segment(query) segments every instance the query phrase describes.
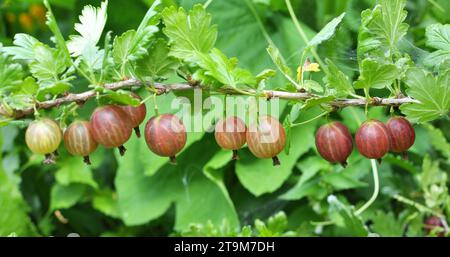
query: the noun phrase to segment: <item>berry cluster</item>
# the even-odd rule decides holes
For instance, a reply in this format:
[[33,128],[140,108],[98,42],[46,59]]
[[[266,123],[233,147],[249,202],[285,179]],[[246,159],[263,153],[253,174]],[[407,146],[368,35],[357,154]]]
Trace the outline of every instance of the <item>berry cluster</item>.
[[253,154],[259,158],[272,158],[274,166],[280,165],[277,155],[283,150],[286,144],[286,139],[285,130],[278,120],[270,116],[262,116],[259,121],[252,124],[247,128],[245,123],[240,118],[232,116],[224,119],[220,119],[216,124],[215,131],[215,138],[219,146],[225,149],[234,151],[232,159],[238,159],[237,151],[246,143]]
[[[38,154],[43,154],[47,157],[44,162],[48,164],[54,163],[54,157],[62,139],[68,152],[74,155],[83,157],[86,164],[91,164],[89,155],[94,152],[99,144],[103,145],[106,148],[118,148],[121,155],[124,155],[126,150],[123,144],[128,141],[132,134],[133,128],[138,137],[142,136],[138,127],[144,120],[146,116],[146,107],[143,103],[137,107],[131,106],[107,105],[96,108],[92,114],[90,121],[76,120],[67,127],[63,134],[57,123],[51,119],[45,118],[37,119],[30,124],[26,132],[26,142],[31,151]],[[145,140],[150,150],[159,156],[170,157],[171,161],[175,164],[175,156],[184,146],[186,142],[186,132],[184,126],[177,116],[168,114],[153,116],[147,123],[145,129]],[[141,100],[138,95],[132,94],[136,99]]]
[[[356,147],[361,154],[367,158],[372,159],[376,159],[381,162],[382,157],[390,151],[402,154],[406,159],[406,151],[414,144],[415,138],[415,131],[411,124],[403,117],[392,117],[386,124],[374,119],[364,122],[358,130],[355,136]],[[346,160],[353,150],[353,144],[352,137],[347,127],[339,121],[326,124],[319,128],[316,134],[316,147],[319,153],[323,158],[332,163],[340,163],[344,168],[347,164]]]

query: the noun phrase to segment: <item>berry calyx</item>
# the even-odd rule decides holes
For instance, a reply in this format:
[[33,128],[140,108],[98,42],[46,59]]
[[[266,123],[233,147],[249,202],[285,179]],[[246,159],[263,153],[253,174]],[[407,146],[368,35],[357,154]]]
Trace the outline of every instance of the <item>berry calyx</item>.
[[389,133],[387,128],[381,121],[375,120],[368,120],[362,124],[356,134],[355,139],[356,146],[360,153],[367,158],[372,159],[377,159],[380,163],[382,157],[389,152],[390,146],[390,138]]
[[281,165],[277,156],[284,149],[286,142],[285,130],[278,120],[270,116],[262,116],[259,120],[259,124],[254,124],[250,125],[246,135],[247,143],[250,150],[256,157],[261,158],[272,158],[274,166]]
[[118,147],[121,155],[123,156],[126,150],[123,144],[131,137],[132,131],[128,117],[124,111],[120,107],[112,105],[105,105],[107,106],[98,107],[93,113],[90,121],[92,128],[92,134],[95,141],[107,148],[113,148]]
[[94,139],[92,132],[92,127],[89,121],[76,121],[69,125],[69,126],[64,132],[64,143],[66,148],[71,155],[82,156],[84,159],[84,161],[87,165],[91,164],[90,160],[89,155],[97,149],[98,143]]
[[62,139],[62,134],[61,130],[59,126],[54,120],[46,118],[42,118],[34,121],[30,123],[26,131],[25,136],[25,140],[27,145],[31,151],[37,154],[42,154],[46,157],[44,161],[45,164],[51,164],[55,163],[54,159],[56,150],[59,146]]
[[336,121],[337,122],[331,122],[320,127],[315,136],[315,141],[316,147],[320,155],[326,160],[332,163],[339,163],[345,168],[347,164],[346,160],[351,153],[353,148],[352,137],[347,127],[340,122]]
[[[133,127],[136,135],[139,139],[141,136],[141,134],[139,126],[144,120],[147,112],[146,107],[144,103],[143,103],[138,106],[130,106],[132,105],[124,106],[119,106],[127,115],[129,119],[131,127]],[[140,101],[143,99],[138,95],[134,93],[131,93],[132,96]]]
[[402,117],[394,117],[390,118],[386,124],[390,137],[390,146],[391,144],[390,150],[393,152],[402,154],[405,159],[407,157],[406,153],[409,148],[414,144],[415,138],[415,133],[414,129],[407,119]]
[[232,150],[233,152],[232,160],[237,160],[238,158],[237,150],[241,149],[246,142],[246,134],[247,128],[244,122],[240,118],[232,116],[234,117],[229,117],[224,119],[220,119],[216,124],[215,129],[215,139],[219,146],[223,148],[228,150]]
[[147,122],[144,133],[146,142],[150,150],[157,155],[165,157],[169,157],[172,164],[176,164],[176,155],[182,150],[186,143],[187,136],[185,127],[180,119],[176,115],[168,114],[164,114],[162,115],[154,116]]
[[437,233],[437,236],[440,237],[444,237],[446,232],[447,232],[442,220],[439,217],[435,216],[431,216],[425,220],[424,229],[426,234],[429,235],[431,234],[433,230],[442,230],[442,231]]

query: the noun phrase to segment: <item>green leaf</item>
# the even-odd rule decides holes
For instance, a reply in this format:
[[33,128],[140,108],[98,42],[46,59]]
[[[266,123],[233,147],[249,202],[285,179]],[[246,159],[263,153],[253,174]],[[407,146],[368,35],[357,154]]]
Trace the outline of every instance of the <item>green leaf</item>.
[[443,24],[434,24],[427,27],[426,30],[427,45],[433,48],[438,50],[432,53],[424,60],[425,66],[432,67],[439,66],[446,61],[450,59],[450,24],[441,25]]
[[308,47],[313,47],[318,45],[325,41],[329,40],[335,33],[338,26],[342,21],[346,13],[342,13],[341,15],[337,17],[332,20],[318,33],[309,41]]
[[407,18],[407,13],[405,10],[406,0],[391,0],[387,1],[382,1],[372,10],[366,10],[361,13],[362,23],[359,32],[357,53],[358,51],[358,59],[360,63],[367,57],[369,56],[373,58],[385,58],[399,51],[397,49],[398,42],[406,35],[409,25],[403,22]]
[[1,44],[0,45],[0,92],[5,92],[12,90],[18,85],[22,82],[23,74],[22,68],[20,64],[15,63],[11,63],[11,59],[1,52],[3,48]]
[[317,82],[313,80],[304,80],[303,85],[303,86],[306,90],[310,92],[313,91],[320,93],[322,93],[324,90],[322,86]]
[[187,61],[195,61],[198,53],[208,53],[213,48],[217,38],[217,26],[211,24],[211,15],[207,13],[202,4],[197,4],[187,14],[183,8],[177,9],[175,6],[165,9],[162,14],[165,26],[164,31],[165,35],[170,39],[171,47],[171,55],[177,58]]
[[327,200],[329,205],[329,214],[331,219],[336,225],[342,229],[340,235],[351,236],[364,237],[368,236],[368,232],[366,226],[365,228],[363,221],[359,217],[354,214],[353,208],[347,206],[338,200],[335,195],[330,195]]
[[247,70],[242,69],[237,67],[238,60],[235,58],[228,59],[219,49],[213,49],[209,55],[203,54],[198,54],[199,60],[198,66],[205,70],[203,74],[213,78],[218,81],[226,87],[236,88],[243,85],[247,85],[255,87],[256,83],[256,78]]
[[422,125],[427,129],[430,139],[429,143],[431,143],[434,147],[436,149],[442,153],[445,158],[450,159],[450,144],[446,139],[442,131],[439,129],[435,127],[430,124],[425,124]]
[[111,104],[128,105],[137,106],[141,103],[140,102],[139,100],[132,96],[130,91],[122,90],[113,91],[111,90],[105,90],[101,96],[99,101],[103,104]]
[[121,215],[117,200],[117,195],[109,189],[105,189],[95,194],[92,201],[92,206],[99,211],[111,217],[115,218],[119,218],[122,216]]
[[63,36],[60,30],[59,29],[58,25],[54,16],[50,5],[48,2],[48,0],[44,0],[44,4],[47,9],[47,13],[46,16],[47,20],[46,23],[50,30],[51,30],[55,37],[56,43],[57,44],[59,49],[61,50],[62,54],[61,56],[62,58],[61,62],[71,62],[70,54]]
[[372,218],[373,223],[371,227],[373,231],[381,236],[388,237],[399,237],[403,236],[404,230],[403,224],[397,220],[393,213],[391,212],[386,213],[382,211],[377,211],[375,215]]
[[367,183],[362,182],[342,172],[334,172],[330,173],[327,173],[322,176],[322,180],[333,186],[336,190],[344,190],[363,187],[367,187]]
[[282,199],[287,200],[299,200],[307,196],[315,196],[319,198],[325,197],[327,193],[327,190],[319,185],[319,179],[312,179],[322,170],[331,170],[330,164],[325,161],[319,157],[314,156],[306,159],[298,163],[297,166],[302,172],[302,174],[296,185],[279,197]]
[[450,60],[450,51],[438,50],[428,55],[426,59],[424,60],[424,64],[428,67],[432,67],[439,66],[446,61]]
[[136,72],[139,77],[145,78],[150,80],[161,81],[165,79],[177,69],[180,63],[173,57],[169,56],[170,49],[167,45],[166,40],[159,38],[152,45],[149,50],[149,54],[142,59],[137,62]]
[[8,55],[12,55],[13,56],[13,60],[25,60],[30,61],[35,59],[34,56],[34,52],[33,48],[35,44],[39,43],[39,40],[27,34],[19,33],[14,36],[14,40],[13,43],[15,46],[8,47],[4,47],[3,49]]
[[50,201],[50,211],[61,209],[65,209],[69,208],[73,206],[81,200],[87,189],[87,186],[82,184],[71,184],[67,185],[55,184],[52,188],[51,192]]
[[115,38],[113,45],[112,55],[116,64],[124,65],[130,61],[136,61],[144,57],[148,53],[147,50],[154,34],[160,30],[157,26],[159,22],[159,15],[156,10],[159,6],[161,2],[160,0],[156,0],[151,7],[147,12],[140,25],[137,31],[135,30],[129,30],[120,36]]
[[328,72],[325,76],[324,80],[326,84],[327,89],[335,91],[328,94],[333,95],[339,98],[345,98],[350,94],[354,94],[355,92],[353,88],[350,79],[329,59],[325,59],[328,67]]
[[18,236],[35,236],[39,235],[28,214],[29,208],[26,202],[23,198],[19,189],[19,179],[16,175],[8,174],[0,166],[0,205],[3,211],[0,214],[0,236],[7,236],[13,233]]
[[82,13],[79,17],[80,23],[75,23],[75,29],[80,35],[71,35],[70,39],[67,43],[68,48],[73,57],[83,56],[86,60],[88,56],[84,54],[95,52],[99,51],[98,50],[97,45],[99,41],[106,23],[107,17],[107,10],[108,0],[102,2],[101,7],[97,8],[90,5],[85,6]]
[[49,84],[57,82],[60,74],[64,72],[68,68],[69,64],[63,56],[64,55],[62,51],[53,49],[46,45],[41,43],[34,44],[33,51],[35,60],[31,62],[29,66],[31,72],[40,82],[44,82]]
[[292,71],[286,63],[279,50],[276,46],[273,45],[269,45],[268,49],[267,47],[267,52],[268,52],[273,62],[288,81],[298,88],[300,87],[292,77]]
[[430,47],[440,50],[446,51],[450,51],[450,24],[434,24],[427,27],[426,30],[427,45]]
[[84,164],[81,157],[77,158],[78,157],[71,157],[57,162],[60,167],[55,174],[55,177],[58,183],[64,186],[67,186],[73,183],[78,183],[88,185],[96,189],[98,188],[98,185],[93,178],[92,171],[88,165]]
[[[124,158],[119,159],[119,167],[115,183],[118,195],[118,201],[123,221],[128,225],[140,225],[159,217],[166,212],[172,203],[176,203],[176,212],[175,229],[180,230],[187,229],[191,222],[202,223],[210,221],[219,226],[223,220],[227,220],[234,226],[238,221],[233,207],[216,182],[212,182],[200,171],[213,156],[217,146],[213,139],[207,139],[193,145],[177,157],[178,165],[174,166],[169,164],[163,166],[151,176],[145,176],[143,160],[149,158],[148,148],[140,154],[139,144],[145,145],[141,140],[131,145],[127,143],[128,151]],[[194,158],[196,160],[195,164],[191,163]],[[206,153],[203,149],[209,149]],[[214,176],[216,181],[217,172]],[[222,165],[212,165],[216,167]]]
[[419,68],[413,68],[408,71],[405,80],[405,82],[408,87],[406,91],[409,96],[421,102],[419,103],[414,103],[406,105],[402,105],[400,108],[402,112],[406,114],[411,119],[420,122],[427,122],[448,115],[450,107],[450,87],[448,86],[450,82],[450,70],[436,78],[431,74]]
[[393,64],[383,64],[377,61],[369,59],[367,59],[362,62],[361,69],[361,73],[358,79],[354,84],[355,89],[371,89],[369,88],[382,89],[387,87],[389,88],[398,75],[398,71],[397,67]]
[[298,158],[307,152],[311,148],[314,146],[314,133],[315,123],[313,122],[306,125],[293,128],[292,133],[291,149],[289,155],[287,155],[283,152],[278,155],[281,165],[279,166],[272,166],[272,160],[268,159],[257,159],[247,151],[242,151],[239,162],[236,165],[236,172],[241,184],[255,196],[259,196],[266,193],[271,193],[278,189],[291,174],[292,170],[296,163]]

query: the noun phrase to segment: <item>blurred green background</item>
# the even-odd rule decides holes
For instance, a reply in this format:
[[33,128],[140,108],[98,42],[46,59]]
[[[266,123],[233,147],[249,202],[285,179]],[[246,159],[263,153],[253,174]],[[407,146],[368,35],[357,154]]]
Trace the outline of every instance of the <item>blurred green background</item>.
[[[241,150],[241,161],[230,162],[230,153],[219,149],[210,133],[190,133],[187,146],[179,157],[177,166],[169,166],[166,159],[155,156],[147,148],[144,141],[133,136],[126,146],[129,152],[121,159],[117,152],[100,148],[92,157],[94,166],[86,167],[79,158],[70,157],[61,147],[61,156],[55,166],[42,166],[42,156],[32,155],[24,143],[24,128],[14,126],[0,127],[1,162],[0,173],[0,236],[64,235],[77,233],[83,236],[249,235],[267,236],[276,235],[323,236],[365,236],[368,232],[386,236],[424,236],[423,221],[431,212],[392,198],[398,194],[437,212],[449,213],[448,185],[450,124],[448,120],[437,121],[432,124],[416,125],[417,140],[406,161],[395,155],[388,155],[380,167],[381,193],[375,204],[363,215],[362,223],[352,226],[347,223],[318,227],[313,222],[327,221],[330,217],[341,216],[344,221],[353,220],[345,214],[349,205],[361,205],[370,197],[373,187],[369,162],[354,151],[346,168],[332,166],[318,156],[314,144],[314,132],[326,120],[319,120],[293,129],[291,152],[280,156],[282,167],[271,167],[271,160],[259,160],[253,157],[247,149]],[[207,9],[220,29],[217,46],[229,56],[236,56],[242,65],[255,73],[274,66],[266,53],[267,41],[263,33],[262,26],[281,51],[292,68],[297,68],[304,43],[298,35],[287,11],[284,0],[214,0]],[[320,55],[331,59],[352,78],[357,77],[356,45],[361,11],[374,6],[375,0],[293,0],[295,12],[310,36],[320,30],[326,23],[343,12],[348,13],[336,36],[318,49]],[[41,1],[3,0],[0,4],[0,43],[11,45],[15,33],[28,33],[47,43],[52,34],[45,25],[45,9]],[[450,0],[417,0],[407,2],[409,31],[407,38],[414,46],[426,49],[424,35],[426,26],[435,23],[449,23]],[[153,0],[109,0],[107,29],[118,35],[138,25]],[[101,1],[53,0],[52,5],[59,25],[65,37],[74,33],[73,26],[85,4],[99,6]],[[353,134],[365,118],[362,108],[346,108],[332,117],[343,120]],[[370,108],[370,117],[386,121],[389,114],[384,107]],[[165,0],[164,5],[179,5],[187,9],[205,1]],[[88,118],[95,103],[89,103],[79,111],[82,117]],[[305,121],[318,114],[320,109],[301,114],[297,122]],[[161,110],[170,112],[170,100],[158,99]],[[73,91],[80,92],[87,89],[86,81],[78,80]],[[420,52],[411,51],[413,58],[420,58]],[[423,176],[432,176],[431,181],[424,182]],[[282,82],[280,78],[273,83],[273,87]],[[332,193],[338,200],[327,198]],[[287,107],[280,117],[288,114]],[[435,191],[428,191],[433,184]]]

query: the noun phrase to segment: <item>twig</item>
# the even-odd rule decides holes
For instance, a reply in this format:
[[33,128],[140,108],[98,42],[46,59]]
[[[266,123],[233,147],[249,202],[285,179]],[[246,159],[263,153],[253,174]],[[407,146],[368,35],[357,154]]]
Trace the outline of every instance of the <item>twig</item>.
[[[20,110],[7,111],[1,104],[0,107],[0,115],[8,118],[19,119],[29,115],[33,114],[35,109],[47,109],[73,102],[85,102],[91,98],[95,97],[97,93],[95,90],[91,90],[77,94],[70,93],[63,97],[36,103],[36,105],[32,107]],[[197,88],[201,89],[201,86],[180,83],[172,84],[162,84],[158,83],[154,84],[144,82],[134,79],[130,79],[122,81],[103,85],[105,89],[117,91],[116,90],[133,87],[152,87],[157,90],[157,95],[165,94],[171,91],[179,91],[192,90]],[[373,99],[339,99],[326,103],[336,109],[352,106],[364,106],[367,104],[375,106],[397,106],[410,103],[421,103],[418,101],[408,97],[401,98],[378,98],[374,101]],[[278,98],[288,100],[307,100],[313,98],[321,98],[319,96],[308,93],[265,90],[259,93],[256,90],[250,89],[237,91],[232,89],[219,89],[218,92],[231,95],[250,95],[257,96],[258,94],[262,97],[269,98]]]

